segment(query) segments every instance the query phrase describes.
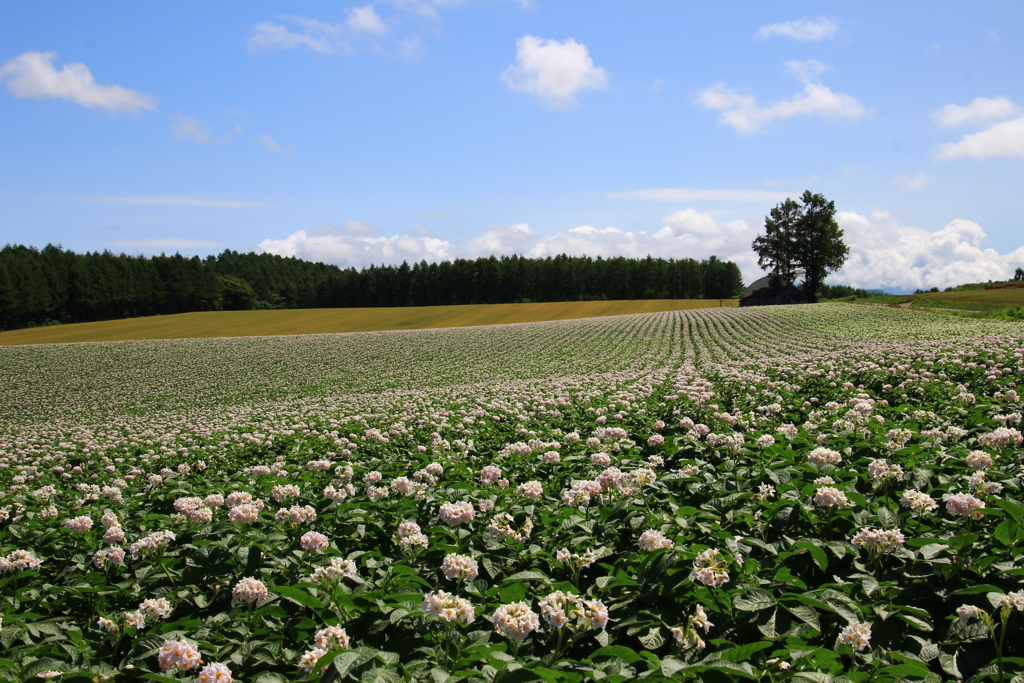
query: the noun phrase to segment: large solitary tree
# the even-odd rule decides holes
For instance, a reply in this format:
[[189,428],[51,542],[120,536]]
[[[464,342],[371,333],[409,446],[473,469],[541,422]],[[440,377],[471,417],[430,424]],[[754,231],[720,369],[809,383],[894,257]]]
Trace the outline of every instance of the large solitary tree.
[[835,220],[835,205],[821,194],[815,194],[807,190],[800,198],[800,203],[789,198],[772,209],[765,222],[765,234],[756,237],[751,247],[758,255],[758,266],[770,271],[772,285],[792,284],[800,275],[803,280],[804,290],[811,302],[817,301],[817,293],[827,274],[841,268],[849,253],[849,247],[842,241],[843,231]]

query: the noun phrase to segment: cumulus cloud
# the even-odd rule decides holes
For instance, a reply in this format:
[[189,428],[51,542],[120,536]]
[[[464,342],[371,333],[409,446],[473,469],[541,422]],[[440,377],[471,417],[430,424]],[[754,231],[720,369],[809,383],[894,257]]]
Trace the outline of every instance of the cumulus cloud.
[[959,142],[940,144],[935,155],[936,160],[947,160],[967,157],[976,158],[999,157],[1011,157],[1024,159],[1024,115],[1015,119],[995,124],[985,130],[963,136]]
[[678,236],[684,234],[699,235],[717,235],[720,231],[718,223],[712,215],[699,213],[692,208],[688,208],[674,213],[663,218],[661,223],[668,232],[660,232],[657,234]]
[[826,40],[834,37],[838,30],[838,25],[826,16],[816,18],[802,18],[794,21],[777,23],[763,26],[758,29],[756,36],[761,39],[765,39],[773,37],[783,37],[805,42]]
[[252,30],[247,44],[250,52],[257,53],[273,49],[293,49],[303,47],[325,55],[351,54],[354,50],[346,38],[346,29],[344,25],[334,24],[304,17],[284,15],[273,21],[260,22]]
[[684,202],[705,201],[775,203],[783,201],[788,197],[795,197],[797,193],[788,193],[751,189],[730,190],[720,189],[674,188],[654,188],[637,190],[625,192],[613,192],[608,195],[614,198],[656,201]]
[[285,147],[276,142],[271,136],[263,134],[256,140],[268,151],[277,154],[287,154],[294,151],[294,147]]
[[377,13],[372,5],[352,8],[348,10],[348,18],[345,23],[349,30],[355,33],[368,33],[376,35],[382,35],[388,32],[388,27]]
[[988,98],[978,97],[968,105],[947,104],[932,114],[934,119],[941,127],[955,127],[964,125],[979,124],[1004,120],[1017,116],[1021,113],[1020,109],[1005,97]]
[[721,82],[704,89],[698,94],[697,101],[702,107],[720,111],[719,122],[731,126],[738,134],[751,134],[759,132],[767,125],[773,122],[799,116],[810,116],[856,120],[867,115],[868,111],[858,99],[850,95],[835,92],[817,81],[817,76],[832,67],[812,59],[804,61],[791,61],[786,63],[786,69],[804,83],[803,92],[765,106],[759,104],[754,96],[742,94]]
[[52,98],[69,100],[87,108],[104,110],[111,114],[124,113],[137,114],[142,110],[156,110],[157,103],[154,97],[116,85],[98,85],[89,69],[84,63],[72,63],[61,65],[59,72],[52,63],[57,56],[55,52],[34,52],[30,51],[9,60],[0,67],[0,81],[5,81],[9,90],[18,98]]
[[894,178],[893,182],[896,187],[902,191],[907,192],[914,192],[925,188],[932,184],[934,178],[930,175],[924,172],[920,172],[912,175],[900,175]]
[[451,245],[446,241],[431,237],[421,237],[406,235],[394,235],[386,237],[375,237],[371,235],[331,234],[308,235],[301,230],[284,239],[278,240],[265,239],[257,245],[256,252],[298,257],[304,260],[332,263],[343,267],[354,266],[361,267],[376,263],[395,263],[404,260],[416,262],[421,260],[434,261],[446,260],[451,254]]
[[917,227],[901,226],[889,212],[876,211],[867,216],[851,212],[837,212],[836,219],[850,248],[850,256],[843,269],[830,277],[831,281],[867,288],[924,289],[949,286],[961,283],[1008,279],[1016,268],[1024,264],[1024,246],[1008,254],[999,254],[996,250],[980,246],[986,235],[982,227],[973,221],[957,218],[941,229],[932,231]]
[[594,64],[586,47],[570,38],[562,42],[555,40],[544,40],[535,36],[527,35],[517,40],[516,64],[507,68],[500,78],[511,89],[536,95],[548,106],[555,108],[568,108],[576,105],[576,94],[582,90],[601,89],[608,87],[609,73]]
[[690,209],[684,209],[666,216],[657,231],[624,231],[614,227],[578,226],[551,236],[536,233],[525,223],[503,226],[490,226],[464,244],[457,244],[428,235],[375,235],[376,229],[363,231],[351,228],[355,221],[346,221],[347,228],[319,228],[310,233],[299,231],[283,239],[265,239],[257,247],[257,251],[332,263],[344,267],[362,267],[377,263],[395,263],[425,260],[432,262],[454,259],[518,254],[530,257],[544,257],[562,254],[610,257],[621,256],[640,258],[652,255],[668,258],[706,258],[712,254],[737,263],[746,278],[755,279],[762,275],[749,246],[756,232],[745,220],[721,222],[715,216]]

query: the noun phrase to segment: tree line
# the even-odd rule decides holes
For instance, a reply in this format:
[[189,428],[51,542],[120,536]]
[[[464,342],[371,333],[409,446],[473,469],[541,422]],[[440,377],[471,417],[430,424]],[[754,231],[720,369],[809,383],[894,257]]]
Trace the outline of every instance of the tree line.
[[134,256],[106,251],[79,254],[48,243],[43,249],[11,244],[0,250],[0,329],[6,330],[41,325],[83,322],[198,311],[291,308],[376,307],[596,300],[680,298],[734,298],[744,289],[738,265],[712,256],[706,260],[681,259],[567,256],[528,258],[519,255],[412,264],[370,266],[359,270],[269,254],[241,253],[229,250],[203,258],[180,255]]

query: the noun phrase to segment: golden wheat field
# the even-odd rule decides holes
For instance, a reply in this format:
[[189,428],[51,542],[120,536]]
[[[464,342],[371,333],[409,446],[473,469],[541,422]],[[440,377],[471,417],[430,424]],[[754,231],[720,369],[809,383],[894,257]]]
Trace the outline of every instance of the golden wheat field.
[[356,308],[202,312],[54,326],[0,332],[0,345],[6,345],[160,339],[229,337],[310,334],[460,327],[572,319],[738,305],[738,300],[667,299],[663,300],[633,300],[384,308]]

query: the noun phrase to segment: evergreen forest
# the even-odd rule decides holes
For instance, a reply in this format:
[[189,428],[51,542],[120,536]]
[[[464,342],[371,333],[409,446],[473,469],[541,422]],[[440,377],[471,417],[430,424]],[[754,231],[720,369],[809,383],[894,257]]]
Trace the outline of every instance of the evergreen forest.
[[275,255],[227,251],[204,258],[162,254],[154,256],[115,254],[109,251],[78,253],[50,244],[42,249],[12,244],[0,249],[0,330],[199,311],[298,308],[383,307],[597,300],[734,298],[744,289],[738,265],[712,256],[705,260],[681,259],[569,256],[526,258],[519,255],[397,265],[373,265],[359,270]]

